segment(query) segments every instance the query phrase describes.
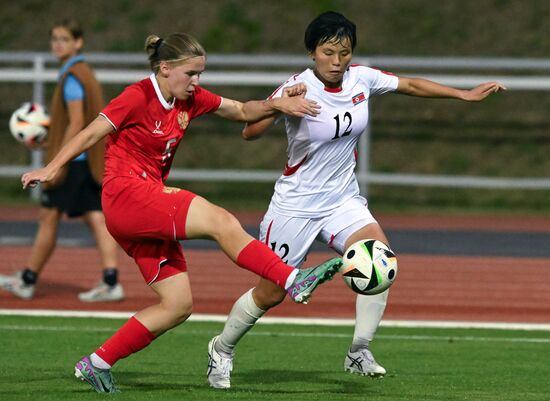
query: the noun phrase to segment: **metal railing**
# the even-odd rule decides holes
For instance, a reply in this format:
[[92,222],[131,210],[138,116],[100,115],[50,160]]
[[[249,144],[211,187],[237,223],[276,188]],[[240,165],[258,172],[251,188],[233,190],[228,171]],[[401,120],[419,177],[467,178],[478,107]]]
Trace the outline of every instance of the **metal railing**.
[[[435,71],[449,70],[490,71],[503,71],[507,74],[489,75],[456,73],[440,74],[426,73],[421,76],[453,87],[468,88],[488,80],[500,81],[510,90],[541,91],[550,90],[550,75],[540,74],[550,70],[550,59],[476,58],[391,57],[377,56],[373,57],[354,57],[354,62],[389,69]],[[310,65],[309,59],[304,56],[280,55],[215,55],[208,55],[209,70],[202,75],[201,82],[206,85],[231,85],[276,87],[294,73]],[[376,173],[369,170],[370,131],[368,127],[359,144],[361,156],[357,169],[357,176],[363,192],[367,191],[367,184],[418,186],[538,190],[550,188],[550,178],[506,178],[463,176]],[[57,69],[46,67],[57,60],[47,53],[35,52],[0,52],[0,65],[10,65],[0,69],[0,82],[33,82],[33,101],[44,103],[44,84],[56,81]],[[86,53],[87,60],[94,65],[98,80],[103,84],[125,84],[135,82],[149,75],[144,54],[112,53]],[[241,181],[272,182],[280,175],[280,171],[178,169],[174,167],[169,178],[202,181]],[[41,151],[33,151],[30,166],[18,166],[0,165],[0,177],[17,177],[27,170],[42,165],[42,155]],[[517,76],[520,71],[530,75]],[[262,68],[271,71],[257,71]],[[416,76],[412,74],[402,74],[408,76]]]

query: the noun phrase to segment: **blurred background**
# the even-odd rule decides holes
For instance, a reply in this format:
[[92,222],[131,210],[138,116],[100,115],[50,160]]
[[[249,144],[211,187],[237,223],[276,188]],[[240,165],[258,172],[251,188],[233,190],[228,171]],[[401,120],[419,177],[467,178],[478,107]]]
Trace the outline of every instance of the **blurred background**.
[[[41,97],[48,107],[58,66],[49,57],[49,27],[60,16],[76,16],[85,27],[85,53],[101,80],[107,101],[118,94],[126,85],[148,75],[146,55],[142,49],[145,38],[153,32],[161,37],[177,30],[193,34],[210,54],[202,85],[221,95],[241,100],[265,98],[289,76],[309,66],[302,41],[305,27],[319,13],[330,9],[341,12],[357,24],[358,44],[353,59],[403,76],[416,75],[467,88],[486,80],[501,80],[510,90],[477,104],[446,100],[433,101],[390,94],[372,99],[370,135],[359,156],[364,169],[371,210],[383,212],[550,214],[550,174],[550,92],[550,23],[550,3],[540,0],[450,0],[438,2],[426,0],[320,0],[238,1],[126,0],[64,1],[23,0],[2,4],[0,23],[0,174],[0,202],[7,205],[34,206],[29,194],[20,190],[19,171],[3,167],[25,168],[37,158],[9,135],[8,117],[23,102]],[[276,174],[284,169],[286,140],[282,127],[276,127],[260,141],[244,142],[240,136],[242,125],[208,116],[194,121],[177,153],[174,167],[179,171],[232,169],[266,173],[259,178],[244,182],[189,178],[183,173],[171,180],[230,209],[264,210],[269,202]],[[442,181],[432,179],[443,175]]]

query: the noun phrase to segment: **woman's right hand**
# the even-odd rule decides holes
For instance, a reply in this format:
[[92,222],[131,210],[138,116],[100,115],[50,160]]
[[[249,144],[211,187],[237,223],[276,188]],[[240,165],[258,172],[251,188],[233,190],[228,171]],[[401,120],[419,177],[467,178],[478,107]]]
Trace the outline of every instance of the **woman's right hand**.
[[300,96],[304,97],[307,92],[307,88],[305,84],[301,82],[294,85],[287,87],[283,89],[282,97],[289,97]]
[[285,114],[301,118],[307,115],[314,117],[318,115],[320,111],[321,106],[315,101],[304,98],[305,93],[301,95],[292,96],[288,97],[284,97],[273,99],[275,108],[279,111]]
[[53,180],[57,172],[49,170],[47,166],[46,167],[30,171],[24,174],[21,179],[23,189],[26,189],[28,187],[35,187],[39,183],[45,183],[49,182]]

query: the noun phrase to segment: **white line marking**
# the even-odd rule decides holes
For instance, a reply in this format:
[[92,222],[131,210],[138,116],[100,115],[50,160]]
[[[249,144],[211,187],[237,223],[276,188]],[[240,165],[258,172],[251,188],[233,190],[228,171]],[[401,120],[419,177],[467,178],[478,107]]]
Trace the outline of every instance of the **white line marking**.
[[[521,323],[454,321],[398,320],[382,320],[381,327],[422,328],[498,329],[503,330],[550,331],[550,323]],[[0,309],[0,316],[26,316],[49,317],[75,317],[121,319],[128,319],[136,312],[91,311],[60,310],[22,309]],[[349,319],[311,318],[303,317],[296,318],[284,317],[264,317],[258,321],[262,324],[282,324],[305,325],[336,326],[354,326],[355,319]],[[192,322],[218,322],[225,323],[227,315],[205,314],[194,314],[188,320]]]
[[[550,343],[550,338],[518,338],[462,336],[450,336],[446,335],[436,336],[404,335],[382,335],[377,335],[377,339],[407,341],[443,341],[447,342],[451,341],[456,342],[464,341],[473,342],[497,342],[520,343],[541,343],[545,344]],[[73,332],[108,332],[112,333],[117,329],[111,328],[102,328],[86,326],[71,326],[67,325],[61,326],[29,325],[4,325],[0,324],[0,331],[28,331]],[[284,332],[284,337],[324,338],[351,338],[351,334],[339,333],[292,332]],[[217,331],[211,330],[209,331],[205,330],[199,331],[193,330],[189,331],[180,329],[175,329],[172,334],[181,335],[190,335],[211,336],[217,334]],[[280,336],[282,332],[272,332],[254,331],[247,334],[250,336],[261,336],[265,337]]]

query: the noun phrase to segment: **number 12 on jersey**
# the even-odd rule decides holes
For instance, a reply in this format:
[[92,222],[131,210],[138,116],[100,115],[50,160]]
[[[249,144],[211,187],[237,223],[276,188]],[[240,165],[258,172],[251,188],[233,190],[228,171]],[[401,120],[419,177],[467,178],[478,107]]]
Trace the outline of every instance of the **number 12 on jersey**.
[[[352,130],[351,127],[352,121],[352,117],[350,112],[345,112],[342,119],[343,123],[343,124],[347,124],[347,125],[344,131],[341,135],[341,137],[343,137],[351,134]],[[333,138],[331,138],[332,140],[339,139],[340,137],[340,114],[336,114],[338,115],[334,116],[334,120],[336,121],[336,125],[335,134]]]

